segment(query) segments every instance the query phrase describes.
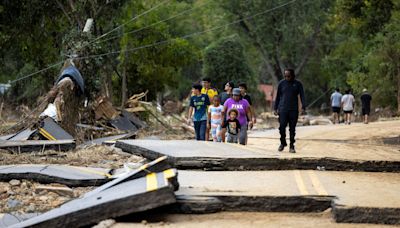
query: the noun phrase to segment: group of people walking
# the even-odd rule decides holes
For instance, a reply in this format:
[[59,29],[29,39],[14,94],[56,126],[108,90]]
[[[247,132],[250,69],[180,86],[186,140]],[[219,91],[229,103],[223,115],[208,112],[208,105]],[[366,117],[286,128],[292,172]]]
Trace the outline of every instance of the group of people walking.
[[193,121],[197,141],[198,140],[208,140],[210,130],[213,141],[220,142],[239,143],[243,145],[247,144],[247,130],[252,128],[256,120],[252,105],[251,97],[247,93],[247,87],[246,83],[239,83],[239,88],[234,88],[234,82],[227,82],[225,86],[225,91],[219,95],[217,90],[211,87],[211,78],[204,78],[201,84],[194,84],[192,87],[192,95],[190,99],[190,105],[188,115],[188,121]]
[[[247,92],[247,87],[246,83],[239,83],[237,88],[234,87],[234,83],[230,81],[225,84],[224,92],[219,95],[216,89],[211,88],[211,78],[203,78],[202,84],[194,84],[192,87],[192,93],[188,115],[188,121],[193,123],[197,140],[208,140],[210,130],[213,141],[220,142],[239,143],[243,145],[247,145],[247,130],[252,128],[256,122],[256,118],[252,102],[251,97]],[[274,114],[279,116],[279,121],[280,125],[279,130],[281,137],[280,139],[281,143],[278,149],[281,153],[287,145],[286,140],[286,128],[289,123],[290,141],[289,152],[295,153],[295,129],[300,111],[305,112],[305,99],[303,86],[301,82],[295,79],[295,73],[293,69],[286,69],[284,72],[284,79],[279,82],[274,109]]]
[[[204,78],[201,84],[194,84],[192,87],[192,93],[188,115],[188,121],[193,123],[197,140],[208,140],[210,131],[213,142],[220,142],[239,143],[243,145],[247,145],[247,130],[252,128],[256,121],[255,113],[252,104],[251,96],[247,92],[247,87],[246,83],[239,83],[238,88],[234,88],[234,83],[230,81],[225,84],[224,92],[219,95],[217,90],[211,87],[211,78]],[[289,152],[296,153],[295,144],[296,127],[298,119],[300,113],[305,113],[305,100],[304,89],[302,83],[295,79],[295,71],[287,68],[284,72],[284,79],[279,82],[277,90],[277,94],[274,106],[274,114],[278,116],[279,121],[280,143],[277,151],[282,152],[287,145],[286,138],[286,128],[289,124]],[[339,123],[341,110],[344,112],[344,124],[351,124],[352,115],[355,105],[355,99],[350,89],[346,90],[343,96],[338,87],[331,96],[331,104],[333,115],[333,123]],[[368,124],[368,117],[370,113],[370,105],[372,98],[365,88],[360,98],[362,105],[362,112],[364,123]]]
[[[344,95],[341,94],[339,88],[336,88],[334,93],[332,93],[331,98],[331,104],[333,116],[333,124],[340,123],[340,116],[341,110],[343,110],[344,116],[344,124],[351,124],[352,116],[355,109],[355,99],[350,89],[346,90]],[[369,121],[368,118],[369,117],[372,98],[365,87],[362,94],[360,98],[362,106],[361,113],[363,118],[363,122],[367,125]]]

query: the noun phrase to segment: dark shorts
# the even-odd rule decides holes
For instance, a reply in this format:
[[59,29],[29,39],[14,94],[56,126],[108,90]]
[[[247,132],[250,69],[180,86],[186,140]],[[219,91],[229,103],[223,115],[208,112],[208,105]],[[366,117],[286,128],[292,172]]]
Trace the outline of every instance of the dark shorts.
[[362,115],[369,115],[370,113],[370,109],[366,108],[362,108]]
[[349,114],[353,113],[353,110],[347,111],[344,110],[344,113]]
[[341,108],[339,107],[332,107],[332,112],[335,113],[340,113]]

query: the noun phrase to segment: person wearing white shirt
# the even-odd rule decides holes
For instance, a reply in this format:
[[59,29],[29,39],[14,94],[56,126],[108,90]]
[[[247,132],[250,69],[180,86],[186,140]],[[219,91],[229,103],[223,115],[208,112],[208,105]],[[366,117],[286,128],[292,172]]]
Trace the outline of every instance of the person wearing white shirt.
[[354,96],[351,94],[351,90],[350,89],[346,90],[346,91],[344,96],[342,96],[341,103],[342,108],[344,112],[345,118],[345,124],[351,124],[351,116],[353,112],[354,108],[355,102]]

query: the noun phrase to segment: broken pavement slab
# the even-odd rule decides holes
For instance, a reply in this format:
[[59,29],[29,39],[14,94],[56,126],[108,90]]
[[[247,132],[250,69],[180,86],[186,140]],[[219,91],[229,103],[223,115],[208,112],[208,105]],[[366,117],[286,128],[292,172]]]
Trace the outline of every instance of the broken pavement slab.
[[129,133],[122,134],[111,136],[94,139],[86,142],[82,144],[85,145],[101,145],[105,144],[107,145],[111,145],[115,144],[117,140],[133,138],[135,138],[136,134],[137,133],[131,132]]
[[[159,173],[153,173],[141,178],[125,182],[116,185],[90,196],[71,201],[65,204],[60,207],[35,217],[11,226],[12,227],[25,227],[29,226],[42,227],[79,227],[96,223],[106,219],[113,218],[133,213],[145,211],[162,206],[168,205],[176,202],[174,188],[164,176],[163,172]],[[168,171],[176,174],[176,171]]]
[[148,126],[147,123],[139,119],[136,115],[125,110],[122,110],[122,116],[123,116],[129,119],[138,129],[145,128]]
[[17,134],[7,134],[9,135],[4,135],[0,136],[0,142],[3,140],[7,140],[12,137],[16,135]]
[[38,132],[44,137],[49,140],[74,140],[73,136],[71,135],[58,125],[52,118],[48,117],[41,122],[41,126],[39,127]]
[[10,136],[7,140],[19,141],[20,140],[28,140],[32,134],[36,132],[36,130],[26,129],[24,130],[19,132],[11,137]]
[[347,170],[362,171],[375,171],[400,172],[400,160],[363,160],[355,159],[351,160],[328,157],[306,157],[303,153],[291,154],[284,154],[277,152],[267,152],[247,146],[243,146],[235,144],[180,140],[118,140],[116,146],[124,151],[150,159],[155,159],[161,156],[167,156],[172,165],[180,169],[196,169],[219,170],[290,170],[299,169],[304,170],[309,169],[314,170],[318,167],[322,167],[326,170],[334,170],[343,171]]
[[73,149],[77,146],[74,140],[20,140],[18,141],[6,141],[0,142],[0,149],[3,149],[12,151],[17,153],[24,152],[42,151],[47,150],[64,151],[68,151]]
[[171,166],[167,161],[167,157],[163,156],[148,163],[143,165],[137,169],[134,169],[128,172],[119,175],[113,180],[89,192],[84,195],[84,197],[90,196],[105,190],[121,183],[131,180],[143,177],[151,173],[156,173],[160,172],[165,173],[165,178],[170,179],[171,183],[176,191],[179,187],[179,185],[176,178],[171,178],[177,176],[175,171],[175,173],[162,172],[164,170],[170,170]]
[[244,171],[240,172],[224,171],[180,171],[179,172],[180,189],[177,193],[178,202],[173,207],[188,214],[191,210],[198,214],[205,199],[214,199],[214,211],[216,206],[215,199],[222,203],[221,211],[255,211],[288,212],[319,212],[331,207],[333,216],[337,222],[366,223],[393,224],[400,224],[400,199],[398,189],[400,189],[400,174],[394,173],[348,172],[330,172],[306,170],[274,171]]
[[138,129],[127,117],[123,116],[119,116],[115,118],[111,120],[110,119],[110,124],[117,129],[123,131],[134,132],[138,131]]
[[44,184],[49,183],[57,183],[66,185],[70,187],[98,186],[107,182],[111,180],[112,176],[110,173],[112,171],[109,169],[91,168],[85,167],[65,166],[57,165],[11,165],[7,166],[0,166],[0,180],[7,182],[14,179],[18,180],[27,179]]
[[25,214],[19,213],[15,213],[1,214],[0,212],[0,228],[6,228],[25,220],[38,216],[41,213],[29,213]]

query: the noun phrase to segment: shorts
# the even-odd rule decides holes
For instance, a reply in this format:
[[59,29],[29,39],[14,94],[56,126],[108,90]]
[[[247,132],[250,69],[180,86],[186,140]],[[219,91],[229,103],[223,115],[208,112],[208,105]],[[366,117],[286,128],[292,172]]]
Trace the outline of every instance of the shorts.
[[239,139],[238,135],[234,135],[229,133],[227,135],[227,142],[230,143],[238,143],[238,137]]
[[353,110],[347,110],[349,111],[344,110],[344,113],[347,114],[352,114],[353,112]]
[[332,112],[335,113],[340,113],[341,109],[340,107],[332,107]]
[[370,113],[370,109],[368,108],[362,108],[362,115],[369,115]]

